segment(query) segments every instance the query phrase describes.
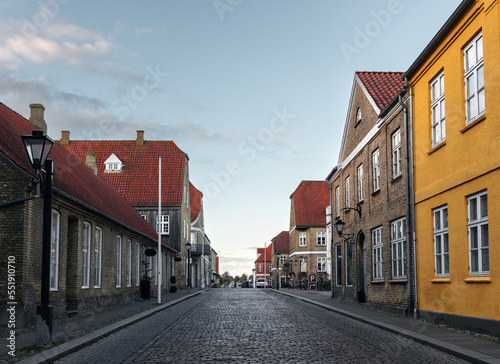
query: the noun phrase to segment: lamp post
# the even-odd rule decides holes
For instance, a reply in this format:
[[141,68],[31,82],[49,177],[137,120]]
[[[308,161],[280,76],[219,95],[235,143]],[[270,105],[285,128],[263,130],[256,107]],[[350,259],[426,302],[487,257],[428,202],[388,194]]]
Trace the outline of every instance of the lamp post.
[[191,284],[190,273],[192,272],[190,272],[191,252],[191,245],[188,241],[188,243],[186,243],[186,249],[188,253],[188,265],[187,284],[187,289],[189,295],[190,293]]
[[278,291],[279,289],[279,278],[280,280],[279,271],[280,258],[281,254],[279,253],[276,254],[277,258],[277,266],[276,277],[277,275],[276,282],[277,282],[276,285]]
[[253,287],[255,290],[256,286],[255,287],[256,280],[255,274],[256,272],[256,268],[254,268],[256,267],[252,268],[253,276]]
[[[295,275],[295,279],[297,282],[294,282],[296,286],[298,281],[298,275],[299,271],[298,270],[296,277]],[[294,262],[295,263],[295,267],[298,267],[298,262],[296,258]]]
[[39,176],[43,166],[45,166],[43,182],[44,199],[43,210],[42,254],[41,304],[37,308],[37,323],[36,342],[37,346],[46,346],[51,344],[53,308],[50,304],[50,265],[51,243],[52,205],[52,197],[53,191],[52,187],[53,169],[53,161],[47,158],[54,143],[54,141],[43,134],[43,131],[36,130],[30,135],[21,137],[24,143],[30,162]]

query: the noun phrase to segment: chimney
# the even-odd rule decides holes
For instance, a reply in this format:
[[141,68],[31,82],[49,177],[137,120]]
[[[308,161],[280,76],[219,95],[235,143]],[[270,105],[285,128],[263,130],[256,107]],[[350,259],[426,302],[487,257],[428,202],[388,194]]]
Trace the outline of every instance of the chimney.
[[85,165],[88,167],[97,175],[96,156],[96,154],[91,152],[87,152],[86,154],[86,158]]
[[70,141],[70,132],[68,131],[62,131],[62,135],[60,141],[59,140],[60,145],[69,145]]
[[144,139],[144,131],[140,130],[137,130],[137,133],[136,146],[143,146],[145,142]]
[[43,131],[46,136],[47,134],[47,125],[44,119],[44,113],[45,107],[41,104],[30,104],[30,109],[31,111],[29,121],[40,130],[42,130]]

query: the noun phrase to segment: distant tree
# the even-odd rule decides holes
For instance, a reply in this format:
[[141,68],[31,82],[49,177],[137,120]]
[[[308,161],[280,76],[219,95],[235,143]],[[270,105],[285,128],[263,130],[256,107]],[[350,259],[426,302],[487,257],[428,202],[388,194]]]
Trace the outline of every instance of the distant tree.
[[239,276],[235,276],[234,279],[235,283],[236,282],[240,281],[240,277]]

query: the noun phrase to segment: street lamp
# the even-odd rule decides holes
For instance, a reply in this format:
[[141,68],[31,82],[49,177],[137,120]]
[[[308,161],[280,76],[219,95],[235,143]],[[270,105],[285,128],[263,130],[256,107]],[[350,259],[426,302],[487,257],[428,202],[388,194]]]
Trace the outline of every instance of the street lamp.
[[344,238],[346,240],[355,235],[351,234],[343,234],[343,231],[346,224],[341,220],[339,220],[334,223],[334,225],[336,230],[339,236],[340,237]]
[[256,288],[255,283],[256,285],[256,278],[255,276],[256,270],[255,266],[253,269],[252,267],[253,277],[253,286],[254,290]]
[[37,325],[36,340],[37,346],[46,346],[51,343],[52,331],[53,308],[50,304],[50,270],[52,207],[52,195],[53,161],[47,158],[54,143],[54,141],[43,134],[43,131],[35,130],[31,135],[21,136],[25,146],[30,162],[38,175],[40,175],[40,171],[45,164],[43,183],[44,199],[43,211],[42,264],[41,303],[37,308]]
[[190,274],[190,268],[191,254],[190,256],[191,250],[191,245],[188,241],[188,243],[186,243],[186,249],[188,253],[188,269],[187,282],[187,286],[188,294],[190,294],[191,283]]
[[276,273],[277,279],[276,277],[277,290],[279,290],[279,277],[280,279],[279,272],[279,268],[280,258],[281,254],[279,253],[276,254],[277,258],[277,269]]

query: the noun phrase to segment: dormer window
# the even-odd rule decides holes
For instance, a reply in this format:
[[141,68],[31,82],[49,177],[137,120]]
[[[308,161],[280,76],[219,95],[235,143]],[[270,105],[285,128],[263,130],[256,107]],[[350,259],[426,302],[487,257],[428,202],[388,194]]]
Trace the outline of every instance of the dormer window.
[[123,163],[118,159],[114,153],[104,162],[105,166],[105,172],[114,173],[118,173],[122,171]]

